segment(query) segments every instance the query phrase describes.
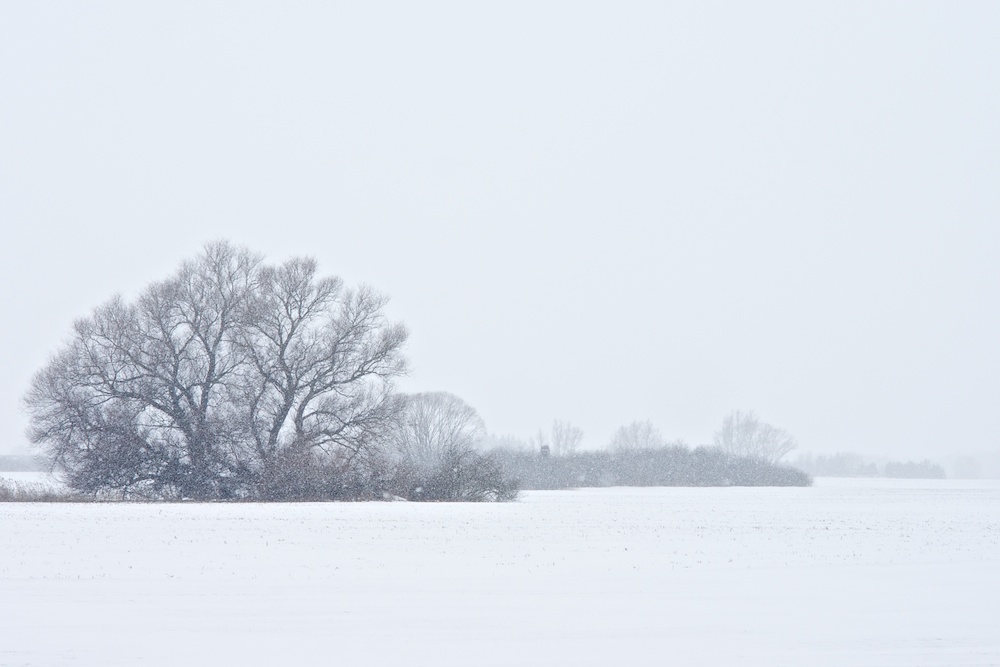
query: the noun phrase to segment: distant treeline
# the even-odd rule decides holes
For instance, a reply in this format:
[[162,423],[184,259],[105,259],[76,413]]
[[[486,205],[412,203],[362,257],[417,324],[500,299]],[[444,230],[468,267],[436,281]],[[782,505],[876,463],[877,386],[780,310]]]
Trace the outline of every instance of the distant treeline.
[[909,461],[905,462],[891,461],[885,464],[883,468],[883,476],[889,478],[914,478],[937,479],[946,479],[946,474],[944,468],[940,465],[927,460],[917,462]]
[[632,450],[614,450],[578,452],[562,456],[544,456],[536,452],[505,449],[495,450],[492,454],[501,464],[506,474],[524,489],[532,490],[589,487],[639,486],[809,486],[812,482],[810,476],[801,470],[767,462],[758,458],[731,455],[717,448],[699,447],[692,450],[684,446],[675,445],[670,447]]
[[814,476],[845,477],[876,477],[922,479],[945,479],[947,474],[942,466],[929,460],[900,462],[901,461],[890,461],[881,465],[865,460],[861,455],[854,453],[839,453],[831,455],[801,455],[794,465]]

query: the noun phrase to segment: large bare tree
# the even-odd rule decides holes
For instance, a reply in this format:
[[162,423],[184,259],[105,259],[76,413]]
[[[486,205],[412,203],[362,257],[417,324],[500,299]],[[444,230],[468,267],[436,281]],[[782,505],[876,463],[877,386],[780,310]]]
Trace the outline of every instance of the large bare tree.
[[261,257],[224,241],[208,245],[198,258],[184,263],[174,276],[149,286],[134,303],[117,297],[75,324],[71,340],[35,377],[25,400],[31,419],[29,438],[47,451],[75,488],[86,491],[115,491],[127,494],[208,498],[257,495],[270,467],[294,459],[300,465],[324,458],[350,462],[395,418],[392,379],[404,371],[405,328],[385,320],[385,298],[368,289],[346,290],[339,278],[317,278],[315,261],[297,258],[275,267],[265,265]]

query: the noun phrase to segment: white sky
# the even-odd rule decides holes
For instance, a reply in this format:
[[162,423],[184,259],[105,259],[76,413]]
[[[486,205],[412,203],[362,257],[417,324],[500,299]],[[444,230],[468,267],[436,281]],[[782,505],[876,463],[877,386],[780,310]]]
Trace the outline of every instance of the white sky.
[[373,285],[392,296],[392,314],[411,328],[409,390],[452,390],[477,408],[493,431],[526,436],[557,417],[583,427],[588,447],[602,446],[620,424],[649,417],[669,437],[703,444],[731,408],[749,409],[798,436],[803,449],[920,457],[1000,449],[1000,3],[890,3],[398,3],[8,2],[0,6],[0,312],[0,452],[24,447],[21,397],[32,375],[67,336],[72,322],[118,291],[129,295],[167,274],[209,240],[227,238],[279,260],[295,254],[315,255],[325,272]]

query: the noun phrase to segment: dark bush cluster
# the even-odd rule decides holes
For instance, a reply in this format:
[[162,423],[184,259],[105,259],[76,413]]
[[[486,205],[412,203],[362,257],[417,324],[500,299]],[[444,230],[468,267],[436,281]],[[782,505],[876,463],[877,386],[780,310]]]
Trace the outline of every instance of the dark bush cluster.
[[581,452],[562,457],[544,457],[532,452],[506,450],[496,454],[502,459],[511,477],[517,480],[523,489],[559,489],[579,487],[641,486],[807,486],[811,484],[810,476],[797,469],[767,462],[759,458],[730,455],[716,448],[702,447],[691,449],[680,445],[653,449]]
[[397,467],[389,488],[392,494],[409,500],[478,502],[483,501],[510,501],[517,498],[519,486],[509,475],[495,455],[468,451],[451,456],[432,468],[425,468],[409,464],[403,464]]
[[362,460],[349,461],[303,455],[299,457],[286,456],[284,460],[277,463],[251,485],[259,493],[245,500],[290,502],[311,501],[329,501],[402,500],[436,502],[461,502],[510,501],[516,499],[518,488],[494,456],[469,449],[457,452],[430,465],[421,465],[409,459],[402,460],[378,453],[369,454]]

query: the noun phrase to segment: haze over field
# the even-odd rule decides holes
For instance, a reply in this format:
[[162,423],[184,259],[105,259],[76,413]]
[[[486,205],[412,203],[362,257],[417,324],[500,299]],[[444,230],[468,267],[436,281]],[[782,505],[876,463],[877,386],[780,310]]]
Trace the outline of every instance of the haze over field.
[[668,437],[706,444],[730,409],[750,409],[796,436],[803,449],[905,458],[999,450],[1000,296],[1000,6],[994,3],[675,5],[647,4],[509,3],[490,7],[450,4],[274,5],[109,3],[6,3],[0,10],[0,313],[0,454],[24,447],[25,416],[18,404],[31,376],[68,335],[71,323],[117,292],[133,295],[214,239],[227,238],[279,260],[301,253],[316,256],[323,272],[370,284],[393,297],[389,310],[410,328],[408,391],[448,390],[475,406],[492,432],[527,436],[558,417],[584,428],[584,447],[602,447],[620,424],[650,418]]

